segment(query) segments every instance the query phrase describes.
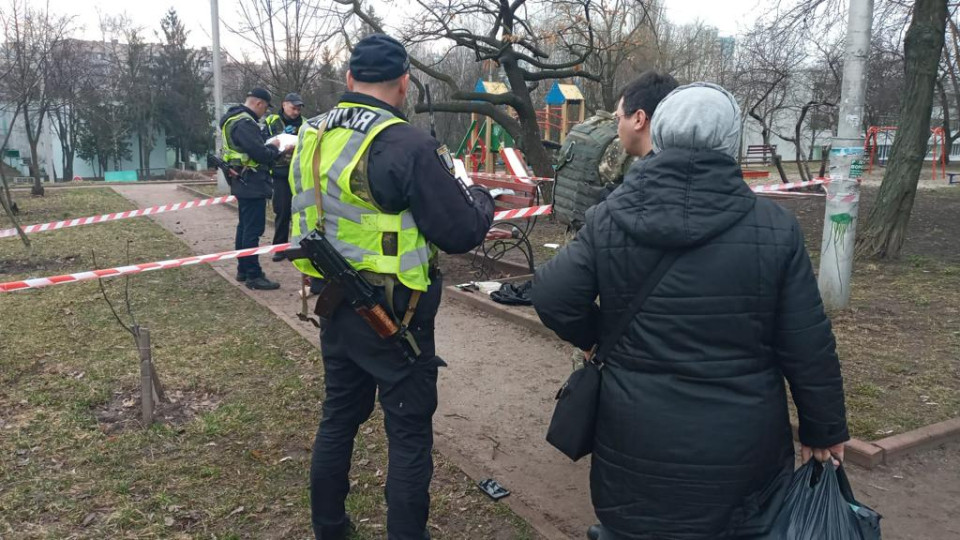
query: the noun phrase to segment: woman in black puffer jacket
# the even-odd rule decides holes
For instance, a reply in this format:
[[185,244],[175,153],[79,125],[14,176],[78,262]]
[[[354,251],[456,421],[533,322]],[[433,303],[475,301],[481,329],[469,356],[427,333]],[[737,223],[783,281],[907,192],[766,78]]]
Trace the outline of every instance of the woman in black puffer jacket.
[[534,305],[543,322],[563,339],[586,351],[605,339],[665,250],[681,250],[681,255],[663,277],[605,361],[591,472],[592,499],[603,528],[602,539],[697,539],[744,538],[768,532],[793,472],[794,456],[784,379],[788,382],[799,414],[799,436],[805,454],[828,460],[831,451],[842,459],[842,443],[848,439],[841,374],[830,323],[826,317],[799,225],[792,215],[771,201],[757,198],[744,182],[735,157],[739,144],[740,112],[733,97],[720,87],[700,83],[679,88],[661,102],[652,121],[652,135],[656,156],[634,166],[619,189],[590,211],[577,239],[537,272],[533,292]]

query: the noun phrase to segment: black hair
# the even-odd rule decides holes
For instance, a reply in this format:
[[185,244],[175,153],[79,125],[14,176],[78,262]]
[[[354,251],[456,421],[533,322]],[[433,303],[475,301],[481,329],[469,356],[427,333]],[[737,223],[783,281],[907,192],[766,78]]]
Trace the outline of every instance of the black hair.
[[621,93],[624,114],[629,116],[642,109],[646,114],[648,118],[652,117],[659,103],[679,85],[673,76],[653,70],[649,70],[644,72],[624,87]]

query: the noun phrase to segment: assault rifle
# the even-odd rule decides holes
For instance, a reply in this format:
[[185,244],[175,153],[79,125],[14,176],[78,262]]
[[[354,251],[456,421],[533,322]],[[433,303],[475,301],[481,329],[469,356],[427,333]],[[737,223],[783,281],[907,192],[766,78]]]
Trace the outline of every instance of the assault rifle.
[[241,172],[227,162],[212,154],[207,153],[207,166],[212,168],[214,167],[222,171],[227,182],[229,183],[236,179],[242,182]]
[[327,283],[317,302],[316,312],[319,316],[328,318],[342,301],[346,300],[355,312],[383,339],[395,343],[400,350],[405,360],[413,364],[421,352],[407,326],[400,326],[378,301],[376,289],[338,252],[322,233],[314,230],[300,241],[301,250],[290,250],[286,252],[288,258],[299,258],[303,256],[309,260],[316,270],[320,272]]

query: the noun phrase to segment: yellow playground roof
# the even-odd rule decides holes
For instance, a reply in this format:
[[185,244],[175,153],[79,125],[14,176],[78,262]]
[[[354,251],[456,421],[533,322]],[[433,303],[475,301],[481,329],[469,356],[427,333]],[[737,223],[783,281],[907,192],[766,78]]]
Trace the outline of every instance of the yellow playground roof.
[[568,101],[573,100],[583,100],[584,98],[580,90],[576,85],[570,84],[558,84],[558,86],[563,95]]
[[479,91],[494,94],[504,94],[509,92],[509,87],[504,82],[486,81],[478,81],[476,90]]

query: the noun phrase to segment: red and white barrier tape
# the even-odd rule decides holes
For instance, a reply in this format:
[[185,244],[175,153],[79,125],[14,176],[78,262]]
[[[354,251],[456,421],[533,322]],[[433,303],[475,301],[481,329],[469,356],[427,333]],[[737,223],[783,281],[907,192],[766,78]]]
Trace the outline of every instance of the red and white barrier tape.
[[753,186],[752,189],[756,193],[774,191],[784,191],[804,187],[816,185],[821,185],[827,183],[828,179],[815,179],[815,180],[803,182],[796,182]]
[[[237,199],[233,196],[222,196],[206,199],[200,199],[123,212],[106,214],[95,216],[31,225],[22,228],[24,233],[28,234],[84,225],[131,218],[140,216],[149,215],[233,202]],[[15,228],[0,230],[0,238],[18,235]]]
[[[234,196],[221,196],[207,199],[199,199],[122,212],[25,226],[22,231],[27,234],[131,218],[135,217],[209,206],[237,201]],[[758,193],[776,191],[783,191],[826,183],[827,179],[817,179],[812,181],[774,184],[757,186],[752,187],[753,191]],[[478,172],[469,174],[474,177],[479,178],[501,179],[526,183],[553,180],[548,178],[534,177],[522,177],[511,175]],[[537,216],[551,213],[548,206],[535,207],[540,210],[535,212],[531,209],[521,209],[528,212],[521,215],[511,215],[503,219],[512,219]],[[16,229],[0,229],[0,238],[10,237],[18,235]],[[511,210],[503,213],[520,212]]]
[[43,278],[36,278],[19,281],[0,283],[0,292],[8,292],[26,289],[46,287],[52,285],[139,273],[157,270],[232,259],[241,257],[279,252],[289,248],[290,243],[281,244],[198,256],[194,256],[171,260],[123,266],[107,269],[96,270]]
[[[157,270],[226,260],[255,255],[261,255],[283,251],[289,248],[291,243],[280,244],[183,258],[170,260],[117,267],[42,278],[35,278],[12,282],[0,283],[0,292],[9,292],[27,289],[41,288],[53,285],[140,273]],[[542,206],[496,212],[494,216],[494,221],[525,218],[548,214],[551,212],[552,206]]]
[[477,172],[471,172],[467,174],[473,178],[499,180],[514,181],[512,182],[523,183],[551,182],[555,179],[544,177],[522,177],[510,174]]
[[552,213],[552,205],[543,205],[539,206],[517,209],[505,210],[494,213],[494,222],[515,219],[523,219],[545,215]]

